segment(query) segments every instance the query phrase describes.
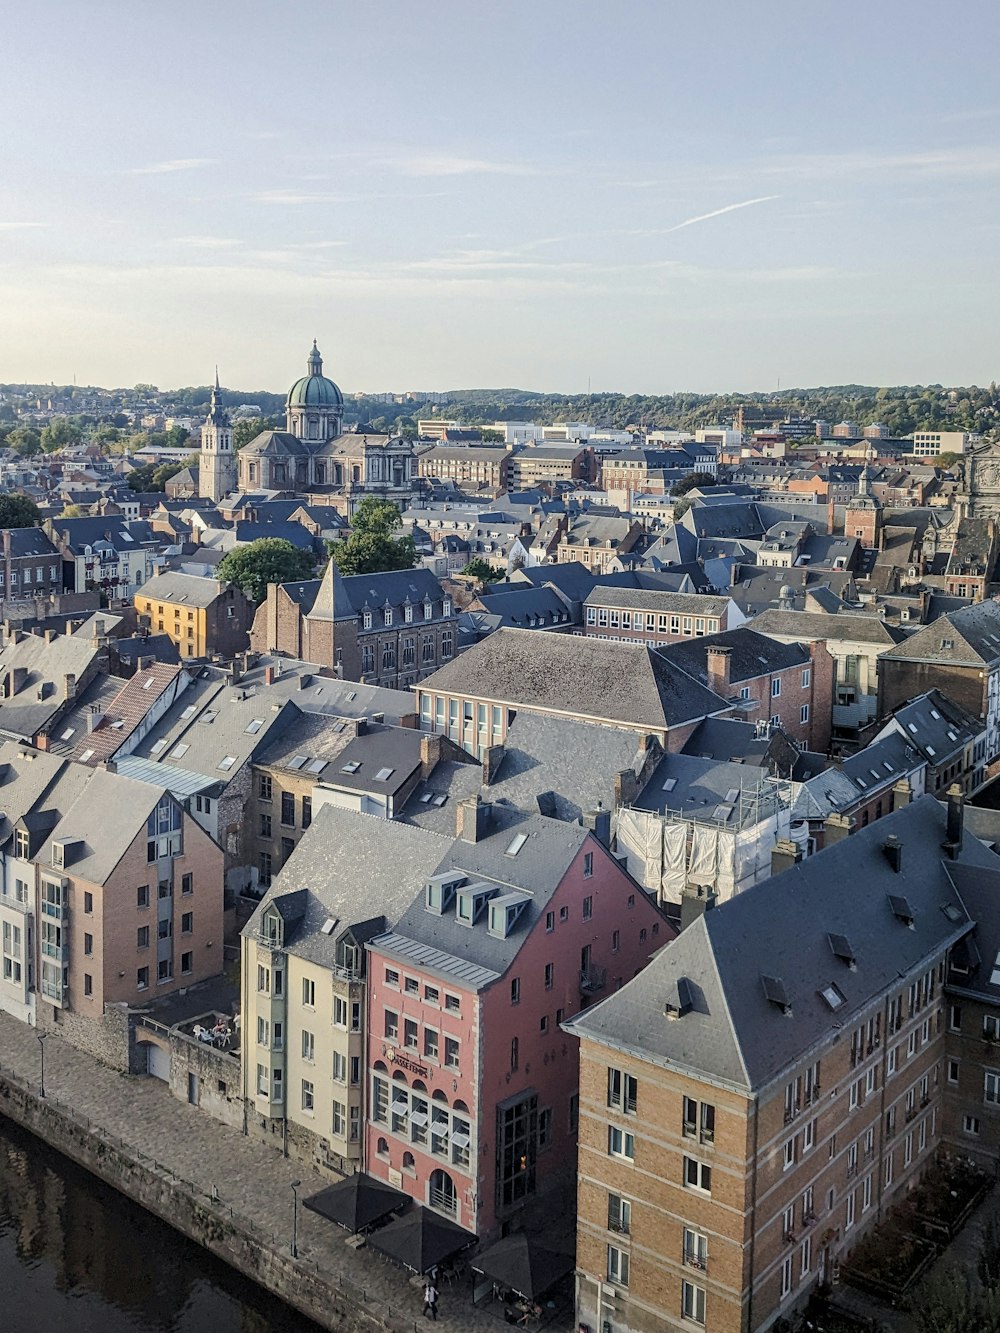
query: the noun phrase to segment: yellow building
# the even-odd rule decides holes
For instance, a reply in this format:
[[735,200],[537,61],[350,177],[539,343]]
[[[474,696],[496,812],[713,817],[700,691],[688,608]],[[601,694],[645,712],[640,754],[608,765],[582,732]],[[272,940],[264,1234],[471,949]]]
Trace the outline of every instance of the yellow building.
[[246,649],[255,607],[240,588],[214,579],[168,571],[153,577],[135,593],[134,602],[140,621],[152,634],[166,634],[176,645],[181,658],[202,658],[215,654],[230,657]]

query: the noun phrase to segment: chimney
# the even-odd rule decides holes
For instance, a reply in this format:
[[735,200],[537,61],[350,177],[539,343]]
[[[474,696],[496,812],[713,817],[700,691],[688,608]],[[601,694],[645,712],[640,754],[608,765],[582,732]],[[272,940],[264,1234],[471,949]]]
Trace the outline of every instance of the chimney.
[[488,802],[483,802],[478,793],[458,803],[456,835],[465,841],[474,843],[483,839],[489,830],[492,814],[492,805]]
[[423,780],[430,777],[441,758],[442,738],[441,733],[422,733],[420,739],[420,775]]
[[716,898],[714,891],[711,887],[696,885],[685,885],[681,895],[680,927],[682,931],[689,926],[715,906]]
[[900,874],[902,870],[902,859],[903,847],[902,843],[896,835],[892,834],[888,837],[883,845],[883,853],[895,873]]
[[824,822],[824,847],[829,847],[850,835],[852,831],[852,822],[849,816],[834,812],[828,816]]
[[100,727],[104,720],[106,714],[98,707],[92,706],[87,715],[87,727],[88,733],[92,733]]
[[911,786],[907,777],[903,776],[893,785],[891,796],[891,807],[893,812],[903,808],[910,803],[912,796]]
[[99,640],[103,638],[105,634],[105,620],[102,618],[97,618],[94,622],[93,637],[95,640]]
[[267,685],[272,685],[277,677],[276,669],[273,665],[265,666],[264,677],[264,683]]
[[802,858],[802,849],[794,842],[788,838],[778,840],[772,849],[771,858],[771,875],[776,875],[800,862]]
[[731,649],[724,647],[710,646],[707,651],[707,664],[708,684],[709,688],[723,696],[727,694],[730,688]]
[[591,831],[603,846],[610,848],[611,834],[611,812],[605,809],[602,802],[598,802],[597,808],[586,812],[583,817],[583,826]]
[[951,860],[957,859],[961,851],[964,829],[964,799],[960,785],[956,782],[951,785],[947,792],[947,833],[944,848]]
[[46,644],[50,644],[57,636],[57,632],[52,629],[46,629],[44,632],[44,640]]
[[66,673],[64,676],[64,697],[67,701],[75,698],[76,694],[76,677],[75,673]]
[[484,786],[490,786],[496,778],[505,756],[505,745],[499,744],[485,748],[482,763],[483,773],[482,782]]

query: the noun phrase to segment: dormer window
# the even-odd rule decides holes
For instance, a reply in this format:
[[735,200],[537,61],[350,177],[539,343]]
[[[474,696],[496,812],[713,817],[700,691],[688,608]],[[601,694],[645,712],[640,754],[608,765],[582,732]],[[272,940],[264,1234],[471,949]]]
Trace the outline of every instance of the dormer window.
[[413,606],[407,603],[404,608],[404,621],[408,624],[413,622]]
[[387,626],[391,626],[393,622],[393,612],[392,608],[387,606],[383,609],[384,623]]
[[424,604],[424,619],[429,620],[432,618],[433,608],[431,600],[427,600]]
[[26,830],[17,830],[15,836],[15,856],[19,859],[28,859],[29,855],[29,836]]
[[267,943],[274,948],[282,948],[283,938],[283,924],[281,916],[276,912],[272,911],[265,914],[262,933]]
[[442,605],[442,615],[446,617],[451,616],[451,599],[448,597],[444,597]]
[[372,629],[372,614],[369,610],[365,610],[362,615],[363,627],[366,631]]

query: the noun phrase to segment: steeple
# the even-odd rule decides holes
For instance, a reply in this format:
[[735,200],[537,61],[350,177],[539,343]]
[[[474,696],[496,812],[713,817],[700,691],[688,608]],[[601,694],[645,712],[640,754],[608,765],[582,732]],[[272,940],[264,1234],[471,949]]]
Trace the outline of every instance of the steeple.
[[323,363],[321,354],[318,349],[316,340],[314,339],[313,345],[307,361],[307,368],[309,376],[322,376]]
[[228,426],[230,423],[228,414],[223,406],[217,365],[216,365],[214,386],[211,392],[208,419],[208,423],[220,426]]

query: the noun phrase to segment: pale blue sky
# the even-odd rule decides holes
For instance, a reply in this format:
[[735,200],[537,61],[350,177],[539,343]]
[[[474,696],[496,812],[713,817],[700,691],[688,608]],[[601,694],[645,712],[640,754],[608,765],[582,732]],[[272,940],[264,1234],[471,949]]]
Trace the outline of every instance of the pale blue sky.
[[992,0],[943,6],[920,0],[730,0],[422,0],[130,0],[33,0],[4,13],[0,133],[0,381],[205,383],[217,361],[224,384],[282,390],[299,372],[313,336],[345,390],[514,385],[548,390],[695,391],[841,383],[986,383],[996,375],[1000,190],[1000,92],[995,67],[1000,7]]

